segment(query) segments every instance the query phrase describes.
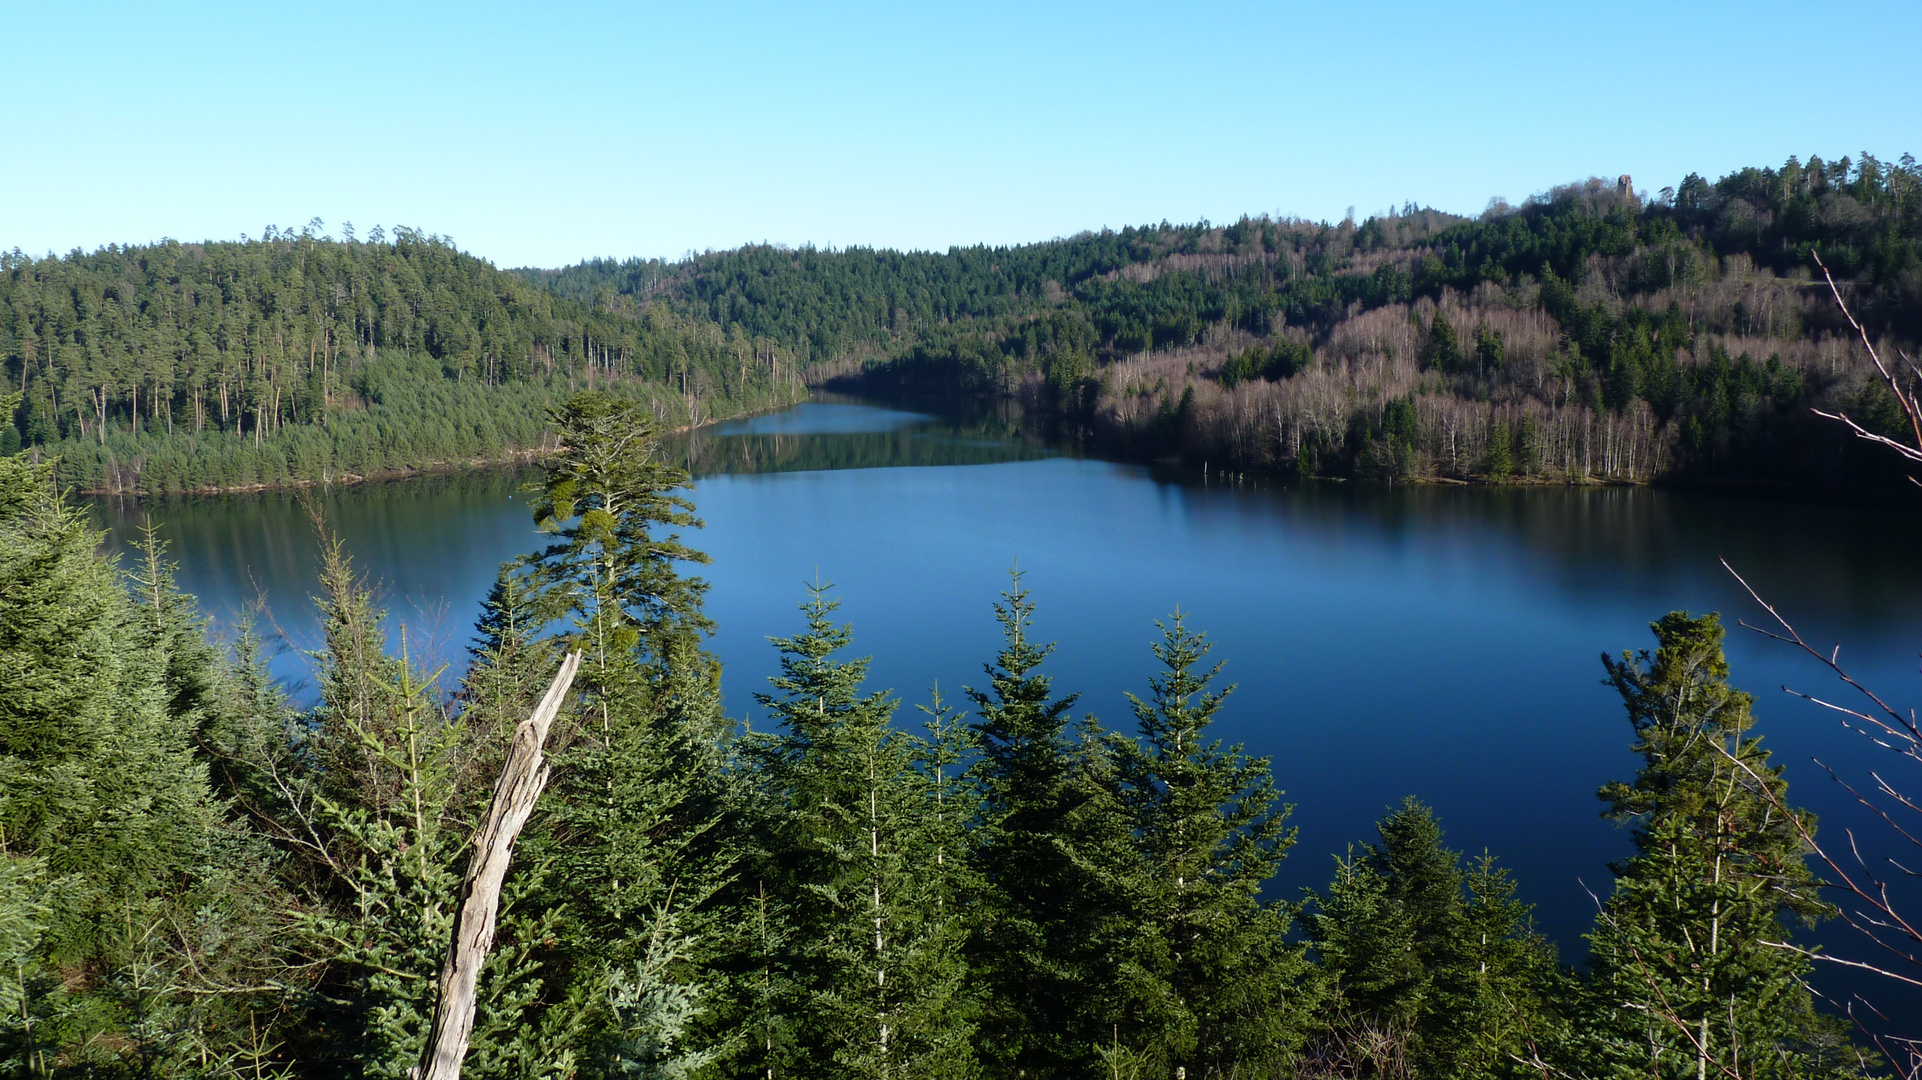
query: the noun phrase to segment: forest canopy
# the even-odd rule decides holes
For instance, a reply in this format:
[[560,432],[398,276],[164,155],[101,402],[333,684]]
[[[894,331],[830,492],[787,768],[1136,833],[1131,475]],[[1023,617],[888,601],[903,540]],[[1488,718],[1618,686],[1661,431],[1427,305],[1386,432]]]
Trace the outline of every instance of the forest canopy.
[[1922,172],[1907,154],[1892,164],[1866,154],[1739,170],[1712,182],[1693,173],[1650,197],[1625,177],[1567,185],[1471,219],[1419,207],[1337,223],[1265,218],[1124,227],[1028,245],[919,252],[754,245],[675,260],[595,260],[560,269],[503,271],[421,230],[268,230],[260,240],[112,247],[54,257],[0,256],[0,360],[24,397],[0,443],[60,458],[62,479],[88,490],[165,491],[312,481],[497,458],[545,448],[541,410],[576,389],[624,384],[672,427],[796,400],[808,387],[843,381],[873,392],[1005,395],[1104,451],[1298,475],[1552,483],[1680,481],[1780,486],[1854,495],[1907,492],[1887,464],[1810,411],[1845,412],[1875,433],[1894,428],[1900,413],[1815,267],[1819,255],[1874,338],[1908,353],[1922,336]]
[[551,776],[514,850],[477,990],[463,1073],[475,1077],[1216,1077],[1852,1077],[1877,1075],[1878,1061],[1810,995],[1803,926],[1832,914],[1806,864],[1814,818],[1789,806],[1787,778],[1759,743],[1749,696],[1730,685],[1720,620],[1676,611],[1655,621],[1653,647],[1602,658],[1640,768],[1597,793],[1633,839],[1577,967],[1537,933],[1512,876],[1493,855],[1464,859],[1429,808],[1411,797],[1328,865],[1328,885],[1291,899],[1266,888],[1295,847],[1298,809],[1283,802],[1269,762],[1219,739],[1214,722],[1235,704],[1208,637],[1177,613],[1155,627],[1122,725],[1076,713],[1079,696],[1054,680],[1044,607],[1018,574],[983,614],[1000,622],[1000,645],[957,700],[933,692],[913,710],[874,688],[830,584],[809,587],[751,719],[722,713],[687,475],[660,459],[644,405],[600,392],[572,395],[545,417],[563,436],[529,502],[548,543],[501,567],[466,666],[443,683],[412,660],[344,546],[319,522],[317,703],[296,708],[265,673],[259,636],[214,638],[153,535],[130,567],[105,558],[89,520],[23,452],[0,457],[0,941],[0,1070],[31,1077],[410,1077],[422,1059],[477,830],[516,733],[566,653],[579,671],[553,722]]
[[1014,396],[1106,450],[1300,474],[1516,482],[1691,480],[1886,493],[1898,476],[1809,410],[1846,411],[1877,431],[1899,423],[1899,414],[1813,263],[1818,253],[1874,336],[1911,352],[1922,335],[1922,172],[1908,155],[1891,164],[1868,154],[1740,170],[1713,182],[1693,174],[1649,197],[1624,177],[1568,185],[1470,219],[1418,207],[1337,224],[1261,218],[1105,230],[1028,246],[955,248],[945,253],[751,246],[672,262],[596,260],[557,271],[517,271],[566,297],[625,296],[781,342],[805,356],[818,376],[914,394],[958,388]]
[[547,434],[543,409],[575,387],[627,385],[667,424],[689,424],[794,400],[801,391],[798,370],[783,349],[657,308],[610,310],[554,296],[459,250],[447,239],[407,228],[334,238],[316,221],[298,232],[269,229],[260,240],[116,247],[40,259],[0,255],[0,354],[23,396],[10,430],[0,425],[0,443],[59,458],[61,481],[87,489],[160,492],[310,481],[498,458],[539,447]]

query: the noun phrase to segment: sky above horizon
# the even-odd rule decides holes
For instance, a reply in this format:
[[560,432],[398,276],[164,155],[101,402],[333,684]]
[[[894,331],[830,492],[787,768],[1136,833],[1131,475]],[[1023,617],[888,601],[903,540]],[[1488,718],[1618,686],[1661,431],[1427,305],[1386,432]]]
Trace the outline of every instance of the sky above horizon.
[[1630,174],[1645,191],[1795,156],[1922,153],[1922,81],[1914,77],[1922,4],[1624,3],[1605,5],[1350,3],[819,5],[558,3],[535,5],[531,4],[5,5],[16,102],[0,170],[0,247],[35,254],[159,239],[229,239],[322,218],[329,232],[400,224],[440,233],[500,266],[557,266],[592,257],[667,257],[754,242],[928,249],[1035,241],[1103,227],[1264,214],[1331,220],[1417,203],[1465,214],[1590,176]]

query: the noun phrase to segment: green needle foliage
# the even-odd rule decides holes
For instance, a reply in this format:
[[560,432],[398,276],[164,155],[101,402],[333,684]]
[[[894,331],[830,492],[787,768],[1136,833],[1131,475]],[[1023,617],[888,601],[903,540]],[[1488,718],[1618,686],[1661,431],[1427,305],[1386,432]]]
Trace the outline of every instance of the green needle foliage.
[[1530,927],[1528,907],[1514,900],[1510,877],[1486,854],[1464,872],[1459,854],[1442,845],[1442,832],[1431,810],[1411,797],[1379,824],[1380,841],[1337,860],[1337,875],[1305,921],[1333,1001],[1324,1012],[1326,1029],[1313,1048],[1313,1057],[1383,1070],[1390,1062],[1419,1076],[1480,1078],[1535,1075],[1525,1062],[1538,1056],[1544,1046],[1560,1046],[1560,1029],[1547,1002],[1559,982],[1552,950]]
[[0,360],[25,398],[0,426],[0,450],[59,456],[61,482],[92,490],[151,493],[320,481],[493,460],[546,446],[545,409],[576,390],[620,386],[664,422],[679,426],[795,400],[801,393],[793,362],[782,349],[651,305],[563,300],[458,249],[449,239],[406,228],[334,237],[317,221],[298,231],[269,229],[261,240],[117,246],[41,259],[0,253]]
[[506,567],[494,593],[488,649],[502,658],[489,663],[534,693],[535,682],[514,674],[516,663],[571,648],[584,652],[578,703],[556,730],[558,780],[523,845],[545,877],[537,895],[566,926],[554,944],[567,974],[565,1004],[552,1011],[565,1030],[585,1031],[593,1048],[579,1057],[582,1066],[664,1077],[692,1068],[712,1049],[695,1044],[713,992],[703,973],[734,932],[716,896],[732,880],[737,851],[735,789],[722,770],[727,729],[719,707],[719,666],[701,646],[710,624],[700,610],[706,583],[680,573],[681,565],[708,561],[671,530],[700,527],[689,501],[675,493],[689,485],[686,474],[659,461],[651,415],[633,400],[596,393],[577,395],[549,413],[564,449],[548,462],[534,521],[557,540],[520,564]]
[[1170,1075],[1179,1067],[1201,1076],[1273,1068],[1296,1047],[1309,1002],[1298,994],[1308,967],[1299,949],[1286,944],[1294,912],[1290,905],[1262,901],[1260,893],[1295,840],[1268,762],[1209,738],[1208,729],[1233,688],[1208,689],[1222,665],[1200,668],[1211,646],[1177,612],[1152,651],[1165,670],[1149,677],[1149,699],[1128,696],[1139,726],[1139,739],[1117,739],[1118,792],[1134,837],[1132,859],[1123,874],[1125,919],[1132,925],[1119,978],[1132,1042],[1149,1075]]
[[[1602,790],[1611,817],[1633,826],[1635,845],[1595,926],[1588,974],[1558,969],[1508,874],[1488,854],[1464,865],[1428,808],[1411,797],[1381,821],[1376,842],[1348,849],[1327,889],[1301,908],[1264,894],[1296,838],[1268,763],[1211,735],[1232,691],[1181,614],[1163,626],[1128,735],[1070,715],[1077,696],[1056,693],[1020,575],[995,609],[1003,639],[965,716],[936,692],[911,732],[890,693],[871,691],[825,585],[809,590],[800,633],[775,640],[781,671],[755,700],[772,728],[740,731],[723,715],[696,552],[680,536],[697,525],[686,474],[658,460],[650,408],[596,392],[571,397],[548,416],[560,437],[534,510],[551,543],[501,568],[457,689],[419,667],[346,550],[322,527],[313,707],[295,709],[265,672],[251,625],[216,644],[152,534],[130,569],[100,556],[100,538],[29,454],[0,455],[0,1076],[102,1080],[166,1077],[404,1078],[419,1059],[473,841],[509,742],[568,649],[587,656],[548,742],[552,773],[513,858],[463,1073],[491,1078],[708,1080],[1338,1077],[1454,1080],[1862,1077],[1875,1066],[1811,1000],[1795,924],[1826,914],[1802,855],[1809,816],[1787,811],[1785,773],[1759,748],[1748,696],[1728,686],[1719,622],[1675,612],[1655,624],[1656,650],[1605,662],[1632,723],[1641,772]],[[1467,334],[1430,331],[1436,368],[1471,365]]]
[[260,1056],[245,1034],[276,1007],[271,940],[278,920],[273,889],[260,872],[266,845],[225,813],[198,748],[205,731],[218,727],[228,686],[191,601],[177,593],[161,545],[150,537],[142,567],[128,576],[99,554],[100,536],[54,489],[50,468],[14,454],[0,458],[0,945],[7,965],[0,973],[0,1070],[19,1076],[155,1074],[216,1075]]
[[1633,826],[1636,855],[1615,867],[1616,887],[1591,938],[1594,990],[1609,1022],[1602,1051],[1615,1075],[1777,1077],[1821,1074],[1812,1047],[1828,1041],[1827,1022],[1815,1014],[1806,985],[1811,963],[1802,952],[1784,947],[1789,919],[1812,922],[1831,910],[1818,896],[1800,831],[1814,832],[1814,818],[1802,811],[1783,814],[1787,783],[1753,734],[1752,697],[1728,685],[1719,618],[1674,612],[1653,624],[1657,649],[1603,660],[1611,683],[1623,699],[1644,765],[1632,782],[1613,782],[1600,789],[1611,819]]
[[[851,630],[830,621],[837,605],[817,583],[801,607],[808,624],[800,636],[775,640],[782,671],[755,700],[772,715],[781,733],[754,746],[770,809],[762,883],[781,896],[789,953],[782,966],[798,976],[791,1020],[797,1075],[925,1078],[973,1076],[976,1071],[960,900],[944,867],[955,848],[954,721],[936,706],[935,733],[946,742],[932,745],[890,726],[896,702],[883,692],[861,693],[868,661],[836,658],[851,643]],[[919,767],[932,760],[934,776]]]
[[982,1030],[993,1068],[1040,1077],[1081,1075],[1098,1047],[1110,1042],[1119,1016],[1110,997],[1096,988],[1111,985],[1118,956],[1108,935],[1116,922],[1118,893],[1115,876],[1128,840],[1127,824],[1113,791],[1112,752],[1090,717],[1080,733],[1070,730],[1070,712],[1079,695],[1053,697],[1051,677],[1037,671],[1054,646],[1037,644],[1032,637],[1035,606],[1016,571],[1012,588],[994,608],[1005,642],[994,661],[984,666],[990,681],[986,689],[965,688],[975,707],[974,731],[981,751],[975,774],[981,789],[981,820],[973,867],[985,890],[970,947],[971,960],[988,986]]

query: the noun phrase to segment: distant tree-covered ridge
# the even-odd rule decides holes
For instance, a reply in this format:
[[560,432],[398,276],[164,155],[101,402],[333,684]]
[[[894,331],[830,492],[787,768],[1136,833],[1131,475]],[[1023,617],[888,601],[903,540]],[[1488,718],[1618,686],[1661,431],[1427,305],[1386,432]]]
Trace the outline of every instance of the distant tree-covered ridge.
[[1335,224],[1261,218],[1106,230],[1027,246],[954,248],[945,253],[751,246],[676,261],[594,261],[556,271],[518,271],[559,295],[606,306],[654,304],[785,345],[803,358],[815,379],[859,374],[870,386],[967,389],[1020,396],[1112,450],[1306,474],[1551,482],[1681,478],[1858,490],[1894,478],[1888,464],[1809,411],[1843,409],[1874,429],[1900,418],[1813,265],[1818,252],[1874,335],[1903,348],[1922,339],[1922,172],[1907,154],[1893,165],[1867,155],[1739,170],[1713,183],[1693,174],[1650,199],[1623,178],[1574,184],[1470,219],[1418,208]]
[[0,442],[59,457],[61,481],[96,490],[163,491],[329,479],[499,457],[542,445],[544,408],[569,390],[621,383],[670,427],[794,400],[805,383],[852,379],[868,387],[1003,394],[1060,418],[1067,432],[1113,452],[1301,474],[1524,482],[1707,480],[1861,491],[1891,486],[1893,467],[1810,410],[1843,411],[1877,431],[1899,415],[1813,266],[1819,252],[1874,335],[1901,349],[1922,339],[1922,172],[1908,155],[1891,165],[1868,155],[1734,172],[1713,183],[1693,174],[1649,199],[1624,180],[1589,180],[1469,219],[1418,207],[1338,224],[1260,218],[1109,230],[1024,246],[955,248],[944,253],[750,246],[678,260],[592,261],[558,270],[500,271],[442,238],[409,229],[329,238],[320,223],[238,242],[114,247],[41,259],[0,255],[0,364],[25,397]]
[[795,400],[804,388],[787,349],[656,307],[623,304],[617,311],[555,296],[434,236],[406,228],[334,239],[317,220],[298,232],[270,229],[258,240],[118,246],[39,259],[0,254],[0,362],[24,401],[0,431],[0,445],[58,458],[60,482],[94,490],[161,492],[327,480],[503,457],[542,445],[545,408],[572,390],[612,385],[647,403],[662,424],[679,426]]

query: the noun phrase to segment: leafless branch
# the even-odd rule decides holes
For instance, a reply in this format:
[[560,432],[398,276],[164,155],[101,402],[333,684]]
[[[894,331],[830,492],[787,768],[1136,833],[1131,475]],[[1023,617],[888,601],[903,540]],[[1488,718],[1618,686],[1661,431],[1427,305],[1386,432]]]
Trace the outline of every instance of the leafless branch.
[[[1850,427],[1858,437],[1891,448],[1912,461],[1922,462],[1922,407],[1914,395],[1904,390],[1897,376],[1883,360],[1863,327],[1850,310],[1830,272],[1817,254],[1811,253],[1816,265],[1821,269],[1838,306],[1863,343],[1875,367],[1894,395],[1910,422],[1915,441],[1913,446],[1870,433],[1844,415],[1826,413],[1816,410],[1817,415],[1840,421]],[[1916,366],[1907,356],[1897,352],[1914,372]]]
[[1832,705],[1784,687],[1785,691],[1832,709],[1845,712],[1876,725],[1889,734],[1906,741],[1922,743],[1922,731],[1913,715],[1905,716],[1851,676],[1839,663],[1839,645],[1827,655],[1809,645],[1789,622],[1752,587],[1726,560],[1718,560],[1752,598],[1761,607],[1782,627],[1783,633],[1777,633],[1751,625],[1744,621],[1740,625],[1772,639],[1793,645],[1820,662],[1845,683],[1860,693],[1891,719],[1898,727],[1891,727],[1880,720],[1863,713]]

